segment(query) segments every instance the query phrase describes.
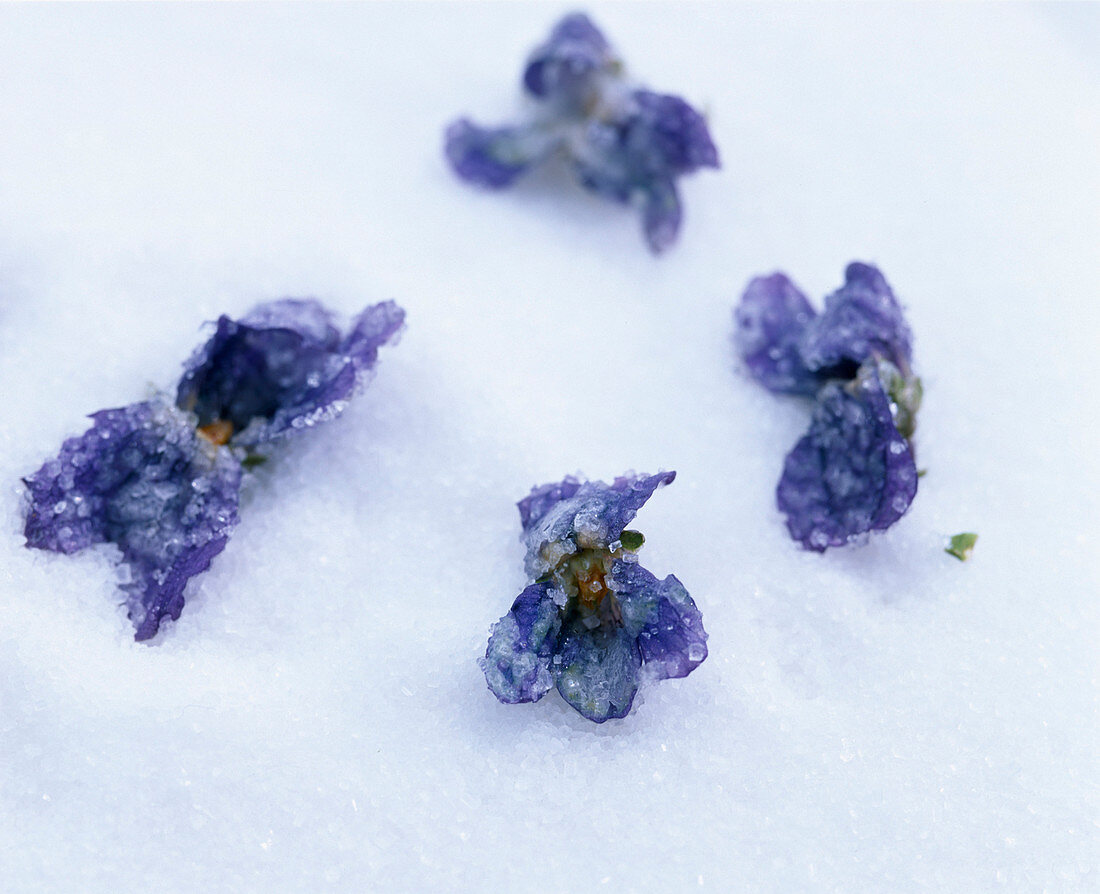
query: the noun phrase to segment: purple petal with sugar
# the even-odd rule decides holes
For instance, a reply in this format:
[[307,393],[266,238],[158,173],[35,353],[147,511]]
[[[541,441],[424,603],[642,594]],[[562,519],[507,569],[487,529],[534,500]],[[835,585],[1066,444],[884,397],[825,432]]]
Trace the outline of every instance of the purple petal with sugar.
[[566,478],[562,482],[533,489],[532,493],[518,504],[524,529],[523,540],[527,546],[526,571],[534,579],[551,569],[542,553],[547,545],[573,541],[565,550],[570,553],[575,546],[606,546],[614,542],[658,487],[673,482],[676,472],[665,472],[649,476],[630,474],[617,478],[609,485],[601,481],[580,482],[573,478]]
[[874,370],[855,381],[856,396],[836,383],[826,385],[819,396],[809,431],[788,454],[777,490],[777,505],[787,516],[787,526],[793,538],[801,542],[805,548],[823,552],[827,547],[843,545],[867,531],[887,529],[905,513],[916,494],[918,478],[911,447],[894,426],[889,400]]
[[533,51],[529,57],[522,78],[524,87],[531,95],[541,100],[554,99],[570,102],[580,102],[594,74],[613,66],[614,56],[605,37],[585,14],[575,13],[566,16],[555,26],[547,40]]
[[82,435],[65,441],[57,458],[49,461],[25,481],[30,498],[25,527],[27,546],[70,554],[97,543],[116,543],[132,575],[127,586],[129,613],[139,641],[154,636],[163,617],[178,618],[184,604],[183,592],[189,578],[207,569],[213,557],[221,551],[236,520],[242,467],[227,448],[218,449],[194,433],[190,418],[167,403],[152,401],[94,413],[92,427]]
[[680,581],[671,574],[661,581],[640,565],[619,561],[612,571],[625,629],[637,638],[642,660],[651,679],[684,678],[707,658],[707,637],[698,608]]
[[533,488],[530,494],[517,503],[521,518],[521,525],[524,531],[538,522],[561,501],[572,498],[582,486],[582,482],[574,477],[568,476],[560,482],[547,484]]
[[479,663],[490,689],[501,702],[511,704],[537,701],[555,684],[550,667],[560,628],[559,608],[552,598],[552,586],[547,583],[532,583],[518,596],[509,612],[493,626],[485,656]]
[[625,717],[631,708],[637,689],[642,659],[636,638],[622,627],[588,629],[581,623],[575,622],[568,625],[562,633],[554,666],[557,689],[564,699],[583,716],[598,723],[611,719]]
[[735,340],[737,349],[753,377],[762,385],[774,392],[814,395],[821,382],[804,364],[799,348],[802,337],[817,315],[805,296],[783,273],[778,272],[768,276],[755,278],[749,283],[735,312]]
[[649,171],[656,176],[675,176],[690,173],[704,167],[719,168],[720,164],[717,150],[703,116],[682,98],[669,94],[660,94],[647,90],[637,90],[632,93],[634,105],[627,123],[623,139],[629,153],[636,158],[635,166]]
[[250,448],[287,432],[336,415],[377,359],[377,346],[396,335],[403,321],[403,311],[391,301],[367,309],[358,316],[348,337],[342,336],[329,311],[313,299],[286,299],[261,305],[237,322],[224,315],[218,321],[214,335],[188,361],[177,390],[177,405],[196,414],[202,427],[221,420],[233,424],[232,445]]
[[875,266],[853,261],[846,269],[844,285],[825,299],[825,310],[805,331],[800,344],[803,363],[823,380],[831,377],[853,378],[859,366],[876,354],[890,360],[908,377],[910,371],[912,344],[912,334],[904,318],[902,309],[885,278]]
[[454,172],[463,180],[486,188],[497,189],[508,187],[518,178],[547,157],[560,143],[560,138],[548,130],[532,125],[516,127],[483,128],[464,118],[452,123],[445,132],[445,154]]

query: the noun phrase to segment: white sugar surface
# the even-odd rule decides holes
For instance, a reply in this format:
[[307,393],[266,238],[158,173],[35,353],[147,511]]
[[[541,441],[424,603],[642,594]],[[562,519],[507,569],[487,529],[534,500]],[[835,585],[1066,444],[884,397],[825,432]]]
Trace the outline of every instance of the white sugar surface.
[[[1100,47],[1096,7],[652,5],[592,9],[639,78],[706,107],[725,167],[683,181],[687,214],[681,244],[660,260],[646,255],[634,216],[543,172],[506,194],[484,195],[455,182],[441,162],[441,127],[462,112],[491,123],[516,111],[519,63],[563,6],[5,6],[0,13],[0,891],[1095,891],[1099,885],[1097,824],[1098,438]],[[255,477],[228,548],[190,589],[186,613],[151,646],[133,644],[107,550],[65,558],[22,548],[19,484],[97,409],[128,403],[173,382],[204,321],[272,297],[309,294],[345,312],[392,297],[409,311],[407,332],[342,419],[304,435]],[[926,395],[916,446],[926,474],[910,514],[867,546],[812,556],[794,548],[772,499],[783,455],[807,424],[807,407],[766,393],[733,368],[729,313],[749,277],[783,268],[816,300],[836,286],[849,259],[878,262],[907,306]],[[593,726],[552,694],[535,706],[498,705],[476,668],[489,628],[524,584],[515,499],[566,472],[606,478],[628,469],[680,472],[640,515],[645,566],[683,581],[702,608],[712,655],[691,677],[647,688],[627,720]],[[946,536],[966,529],[981,534],[972,561],[963,565],[941,552]]]

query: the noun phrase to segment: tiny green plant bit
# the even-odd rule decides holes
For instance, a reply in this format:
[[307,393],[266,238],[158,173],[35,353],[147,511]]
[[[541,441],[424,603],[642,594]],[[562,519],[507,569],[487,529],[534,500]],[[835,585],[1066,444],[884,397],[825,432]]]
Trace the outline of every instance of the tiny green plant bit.
[[978,538],[976,533],[967,532],[957,534],[951,537],[945,552],[955,557],[961,561],[965,561],[970,558]]

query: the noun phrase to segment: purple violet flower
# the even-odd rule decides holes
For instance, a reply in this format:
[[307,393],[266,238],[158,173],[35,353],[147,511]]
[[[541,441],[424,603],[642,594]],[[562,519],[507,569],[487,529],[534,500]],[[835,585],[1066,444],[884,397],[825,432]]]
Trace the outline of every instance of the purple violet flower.
[[239,321],[221,317],[212,336],[186,364],[174,404],[167,396],[93,414],[91,429],[65,441],[58,456],[24,480],[29,495],[25,526],[26,546],[71,554],[98,543],[116,544],[130,578],[123,586],[137,641],[154,637],[164,617],[178,619],[184,605],[184,590],[190,578],[208,569],[213,558],[223,549],[238,518],[239,492],[246,469],[264,458],[255,450],[271,441],[338,415],[376,362],[378,348],[393,338],[401,327],[405,313],[392,301],[372,306],[355,318],[346,336],[336,327],[333,316],[315,300],[286,299],[260,305]]
[[504,188],[553,155],[563,156],[584,188],[623,204],[635,204],[641,211],[644,234],[651,251],[659,254],[676,240],[683,215],[676,179],[704,167],[719,168],[718,154],[702,115],[680,98],[630,86],[620,63],[601,32],[583,13],[566,16],[529,58],[521,82],[534,107],[530,120],[514,126],[484,128],[463,117],[450,125],[445,132],[445,154],[455,173],[463,180],[491,189]]
[[479,663],[491,690],[502,703],[535,702],[555,686],[564,699],[583,716],[598,723],[627,716],[642,678],[655,680],[688,676],[707,656],[706,638],[700,612],[682,584],[671,574],[662,581],[637,564],[637,552],[645,541],[640,533],[624,529],[657,488],[674,480],[674,471],[650,476],[628,474],[609,484],[568,479],[536,488],[518,504],[527,552],[524,566],[533,580],[516,599],[510,611],[493,626],[485,656]]
[[846,270],[844,286],[826,298],[824,311],[820,315],[782,272],[751,280],[735,313],[737,348],[751,375],[771,391],[817,397],[810,429],[787,456],[777,492],[777,505],[785,514],[790,535],[812,551],[847,544],[874,530],[885,530],[906,512],[916,493],[918,478],[911,440],[922,395],[921,382],[911,371],[912,337],[900,305],[880,271],[872,265],[854,262]]

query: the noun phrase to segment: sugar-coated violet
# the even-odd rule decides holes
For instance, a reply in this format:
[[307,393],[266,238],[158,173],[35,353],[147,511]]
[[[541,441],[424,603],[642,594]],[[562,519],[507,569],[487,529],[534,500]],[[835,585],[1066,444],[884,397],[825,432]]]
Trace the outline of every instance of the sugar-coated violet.
[[492,629],[485,657],[479,661],[490,689],[502,703],[534,702],[556,686],[563,699],[585,717],[596,722],[627,716],[641,681],[685,677],[707,657],[706,635],[697,606],[678,579],[671,575],[660,581],[636,562],[643,537],[625,528],[657,488],[674,480],[674,471],[650,476],[627,474],[609,484],[569,478],[536,488],[518,504],[526,552],[525,567],[532,581]]
[[64,442],[59,455],[24,480],[28,494],[25,529],[27,546],[69,554],[102,542],[118,547],[129,578],[122,584],[138,641],[153,637],[165,616],[177,620],[184,605],[184,590],[190,578],[208,569],[213,558],[223,549],[238,518],[239,491],[247,468],[269,441],[337,415],[376,362],[378,348],[398,334],[405,314],[393,301],[366,308],[343,334],[331,313],[315,300],[286,299],[260,305],[239,321],[221,316],[211,337],[185,365],[174,403],[168,396],[94,414],[91,429]]
[[788,454],[777,490],[777,502],[793,538],[816,552],[852,542],[871,531],[884,530],[904,515],[916,494],[918,477],[911,443],[922,392],[920,381],[912,372],[912,335],[897,299],[880,271],[872,265],[854,262],[846,270],[844,286],[827,297],[820,315],[782,272],[751,280],[735,313],[737,348],[751,376],[771,391],[815,397],[816,402],[809,431]]
[[452,123],[445,132],[445,154],[454,172],[462,179],[486,188],[504,188],[551,156],[561,156],[584,188],[620,203],[638,206],[647,243],[655,254],[667,249],[677,238],[683,214],[676,179],[704,167],[719,168],[718,153],[702,115],[678,96],[660,94],[633,86],[623,74],[623,66],[600,31],[584,14],[571,14],[558,23],[546,41],[531,53],[522,77],[523,88],[532,102],[530,118],[513,126],[482,127],[465,118]]

